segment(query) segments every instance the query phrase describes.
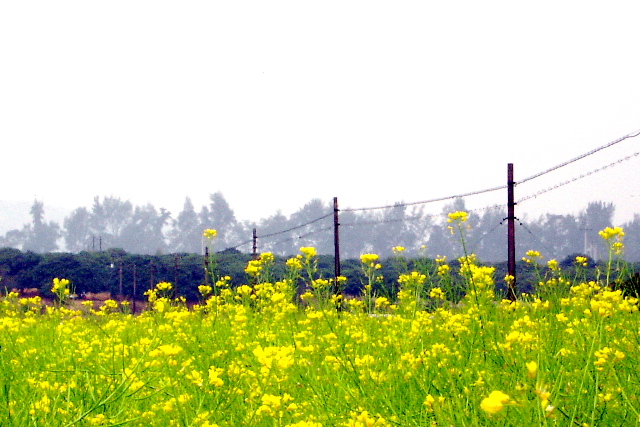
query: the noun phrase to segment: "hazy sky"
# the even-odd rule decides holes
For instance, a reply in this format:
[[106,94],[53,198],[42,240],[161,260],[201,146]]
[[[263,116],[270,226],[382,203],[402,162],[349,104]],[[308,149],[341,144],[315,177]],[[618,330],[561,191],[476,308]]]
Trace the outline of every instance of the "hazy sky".
[[[640,31],[638,2],[514,1],[190,1],[1,1],[0,5],[0,133],[3,181],[0,200],[42,200],[46,206],[90,206],[95,196],[117,196],[140,205],[149,202],[178,214],[187,195],[199,209],[215,191],[222,191],[239,219],[260,219],[280,210],[288,215],[314,197],[329,201],[337,195],[341,206],[355,208],[425,200],[506,184],[507,163],[513,162],[517,181],[640,129]],[[628,219],[640,200],[640,156],[519,205],[517,215],[579,211],[593,198],[618,204],[619,219]],[[640,151],[640,136],[516,188],[518,199]],[[506,202],[505,190],[477,200],[468,199],[469,208]],[[442,205],[428,207],[438,213]]]

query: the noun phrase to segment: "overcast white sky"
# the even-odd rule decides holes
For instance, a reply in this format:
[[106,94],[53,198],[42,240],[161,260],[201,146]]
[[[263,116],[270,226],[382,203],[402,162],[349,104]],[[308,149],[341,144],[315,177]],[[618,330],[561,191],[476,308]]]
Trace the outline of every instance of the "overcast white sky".
[[[279,210],[289,215],[314,197],[329,201],[337,195],[341,206],[354,208],[430,199],[506,184],[507,163],[514,163],[516,181],[640,129],[639,3],[635,2],[513,1],[189,1],[24,1],[0,2],[0,133],[3,181],[0,200],[42,200],[46,206],[91,206],[94,196],[117,196],[140,205],[149,202],[178,214],[187,195],[199,209],[216,190],[222,192],[240,220],[265,218]],[[628,219],[640,200],[640,156],[520,205],[518,215],[580,211],[590,199],[616,202],[620,221]],[[640,136],[517,188],[516,199],[640,151]],[[496,192],[488,200],[469,201],[470,207],[506,202],[506,192]]]

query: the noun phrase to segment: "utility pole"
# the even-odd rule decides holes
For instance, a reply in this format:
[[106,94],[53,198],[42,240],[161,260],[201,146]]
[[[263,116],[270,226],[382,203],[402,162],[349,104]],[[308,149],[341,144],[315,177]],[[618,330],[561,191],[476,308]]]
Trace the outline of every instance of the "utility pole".
[[132,311],[134,315],[136,312],[136,301],[137,281],[136,265],[134,262],[133,267],[133,295],[132,300],[133,298],[132,305]]
[[209,267],[209,247],[205,245],[204,258],[204,284],[208,286],[209,280],[209,276],[210,272]]
[[150,289],[154,289],[155,288],[154,277],[154,265],[153,258],[150,262]]
[[512,277],[508,282],[508,298],[514,302],[516,299],[516,269],[515,246],[515,211],[514,190],[515,185],[513,171],[513,163],[508,163],[508,205],[508,213],[507,220],[508,228],[507,232],[508,260],[508,275]]
[[257,229],[255,228],[253,228],[253,237],[252,235],[253,243],[253,250],[252,254],[253,260],[257,260],[258,257],[257,252]]
[[[334,293],[342,295],[342,291],[340,287],[339,277],[341,276],[340,255],[339,232],[339,217],[338,198],[334,197],[333,201],[334,207]],[[342,306],[343,302],[341,300],[336,308],[339,312],[342,310]]]
[[340,255],[339,232],[339,217],[338,200],[335,196],[333,200],[334,204],[334,271],[336,283],[337,286],[337,283],[338,278],[341,274],[340,261]]
[[122,302],[123,296],[123,262],[122,257],[120,257],[119,268],[119,291],[118,300]]

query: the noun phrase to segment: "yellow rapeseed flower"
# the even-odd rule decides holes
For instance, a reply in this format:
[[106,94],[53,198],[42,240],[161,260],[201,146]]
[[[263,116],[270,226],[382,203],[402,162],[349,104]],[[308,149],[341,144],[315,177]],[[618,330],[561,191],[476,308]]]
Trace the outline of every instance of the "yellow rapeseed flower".
[[379,259],[379,255],[375,254],[362,254],[360,257],[362,263],[364,264],[371,265],[375,265],[375,262]]
[[390,301],[385,297],[377,297],[375,300],[375,307],[381,309],[379,308],[384,308],[389,306],[390,305]]
[[463,211],[456,211],[458,212],[449,213],[448,216],[448,220],[446,220],[450,223],[455,222],[466,222],[468,218],[468,213]]
[[207,285],[199,285],[198,288],[199,293],[204,296],[208,295],[208,294],[212,293],[213,289],[211,286]]
[[488,397],[482,400],[481,404],[481,408],[486,412],[490,414],[494,414],[499,412],[503,409],[505,404],[509,402],[510,398],[508,395],[500,391],[492,391]]
[[217,235],[217,230],[213,229],[206,229],[203,234],[203,236],[210,240],[216,237]]
[[600,230],[599,235],[607,241],[615,237],[616,238],[621,239],[625,234],[622,228],[620,227],[607,227],[601,231]]
[[309,259],[313,258],[317,256],[317,252],[315,248],[313,247],[301,247],[300,250],[307,259]]
[[291,269],[294,270],[301,270],[303,267],[301,261],[297,258],[289,258],[286,262],[286,266]]
[[51,288],[51,292],[56,293],[64,293],[66,289],[67,290],[70,283],[71,282],[67,279],[54,278],[53,281],[53,287]]
[[172,284],[169,282],[161,282],[156,285],[156,290],[163,291],[167,291],[172,289]]
[[444,291],[439,287],[435,287],[431,289],[429,294],[430,298],[440,300],[444,300],[446,297]]
[[273,262],[275,259],[273,253],[269,252],[264,252],[266,253],[261,253],[259,258],[262,263],[266,263]]
[[548,267],[553,271],[559,271],[560,269],[558,261],[554,259],[552,259],[547,262]]
[[439,276],[443,276],[448,275],[451,269],[449,265],[445,264],[442,264],[437,267],[437,273]]
[[537,375],[538,370],[538,366],[536,362],[532,361],[525,364],[528,372],[528,377],[531,379],[535,379]]
[[588,258],[583,256],[576,256],[575,261],[576,264],[580,266],[587,267],[588,265]]
[[531,250],[530,250],[526,252],[526,256],[522,258],[523,261],[529,263],[534,263],[536,259],[541,258],[539,259],[544,258],[539,251]]
[[320,423],[315,422],[311,421],[301,421],[293,424],[288,424],[284,426],[287,427],[322,427],[324,426]]

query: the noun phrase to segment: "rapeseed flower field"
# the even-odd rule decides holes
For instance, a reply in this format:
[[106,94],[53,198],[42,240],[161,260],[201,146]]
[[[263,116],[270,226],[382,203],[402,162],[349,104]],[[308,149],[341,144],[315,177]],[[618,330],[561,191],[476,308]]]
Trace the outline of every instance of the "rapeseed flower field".
[[[637,298],[605,285],[617,277],[624,231],[610,228],[600,233],[610,248],[610,260],[601,280],[587,282],[565,277],[555,261],[550,260],[535,295],[523,295],[515,301],[499,299],[493,269],[480,265],[472,254],[465,255],[454,268],[443,258],[402,273],[397,279],[399,291],[394,296],[379,293],[380,260],[376,254],[362,254],[363,295],[346,296],[340,291],[343,279],[318,277],[315,248],[301,248],[301,255],[288,260],[285,277],[275,279],[271,270],[273,256],[267,253],[247,265],[247,284],[230,288],[230,278],[210,275],[212,283],[200,284],[201,301],[192,307],[172,293],[172,284],[164,281],[147,291],[148,309],[140,315],[132,315],[126,302],[108,301],[99,308],[87,301],[77,310],[67,304],[71,285],[67,279],[53,278],[52,290],[58,297],[56,305],[44,306],[40,297],[26,298],[9,291],[0,302],[0,426],[185,426],[202,427],[263,426],[268,427],[465,426],[623,426],[640,424],[640,327]],[[451,230],[464,242],[466,214],[451,214]],[[542,254],[531,250],[526,257],[530,263],[541,263]],[[396,247],[394,251],[400,262],[404,248]],[[212,240],[217,233],[207,229],[205,237]],[[462,298],[454,290],[462,287]]]

